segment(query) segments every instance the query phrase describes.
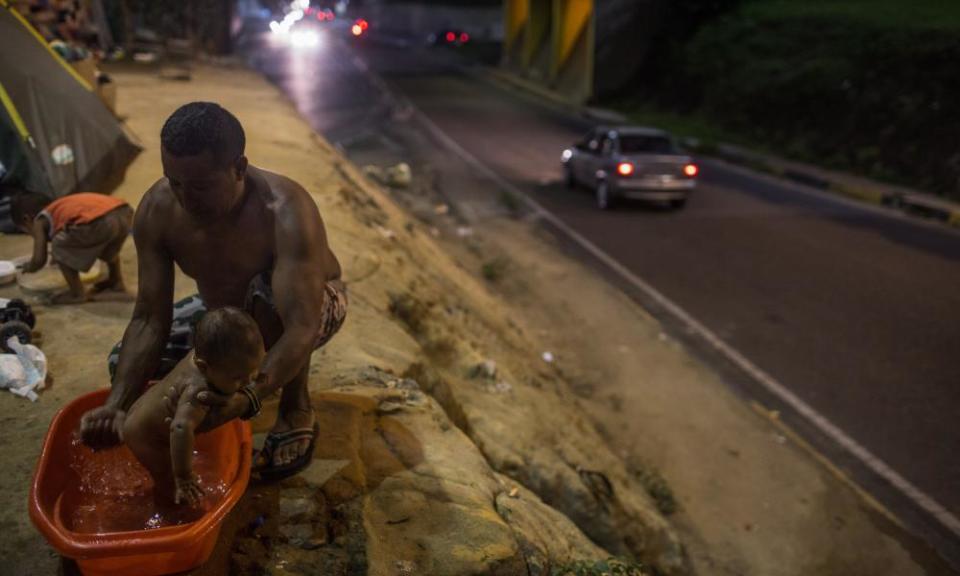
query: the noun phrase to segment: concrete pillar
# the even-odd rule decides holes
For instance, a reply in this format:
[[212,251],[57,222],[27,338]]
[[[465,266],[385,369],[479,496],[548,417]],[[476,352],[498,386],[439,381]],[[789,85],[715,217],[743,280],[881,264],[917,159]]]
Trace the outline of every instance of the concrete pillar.
[[553,12],[552,58],[550,74],[550,83],[553,88],[573,101],[580,103],[587,101],[592,94],[593,80],[594,26],[594,0],[553,0],[554,7]]
[[503,56],[504,65],[511,67],[526,77],[541,82],[574,102],[584,103],[592,96],[594,76],[595,11],[595,0],[504,0],[504,22],[505,32]]
[[530,0],[530,11],[524,45],[522,63],[525,73],[537,79],[544,79],[548,76],[552,57],[551,51],[552,17],[553,0]]
[[521,65],[526,32],[528,26],[530,11],[530,0],[504,0],[504,41],[502,54],[504,63],[509,66]]

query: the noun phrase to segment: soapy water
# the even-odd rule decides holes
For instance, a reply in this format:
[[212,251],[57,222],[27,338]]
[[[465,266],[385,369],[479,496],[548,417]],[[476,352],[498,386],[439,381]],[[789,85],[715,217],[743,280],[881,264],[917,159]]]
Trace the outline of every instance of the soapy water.
[[215,460],[206,454],[194,452],[193,469],[204,494],[202,501],[195,506],[158,503],[154,497],[154,482],[148,472],[136,459],[126,446],[94,451],[82,443],[76,433],[70,443],[70,466],[77,480],[69,486],[64,496],[63,516],[68,528],[78,533],[95,534],[152,529],[189,523],[196,520],[216,505],[227,493],[229,486],[218,476]]

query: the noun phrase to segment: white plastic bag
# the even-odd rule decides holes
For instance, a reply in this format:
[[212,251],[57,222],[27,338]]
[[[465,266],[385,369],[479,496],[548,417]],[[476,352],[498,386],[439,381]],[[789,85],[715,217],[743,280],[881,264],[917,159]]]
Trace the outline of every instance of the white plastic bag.
[[36,392],[42,389],[45,382],[47,370],[47,362],[44,353],[38,348],[32,345],[22,345],[16,337],[11,337],[8,342],[8,346],[16,354],[0,354],[0,388],[5,388],[17,395],[35,401],[39,398]]

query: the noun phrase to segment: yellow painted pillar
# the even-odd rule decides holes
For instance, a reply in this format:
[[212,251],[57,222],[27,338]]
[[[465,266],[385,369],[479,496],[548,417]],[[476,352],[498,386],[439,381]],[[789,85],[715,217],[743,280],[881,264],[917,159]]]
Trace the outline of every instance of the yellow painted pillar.
[[529,16],[524,41],[523,59],[522,64],[526,70],[536,65],[539,56],[545,49],[549,50],[550,33],[552,24],[552,0],[529,0]]
[[528,25],[530,10],[530,0],[505,0],[504,7],[504,54],[508,61],[513,61],[516,53],[523,44],[523,33]]
[[551,77],[555,78],[567,64],[578,42],[586,38],[588,27],[592,25],[593,9],[593,0],[554,0],[553,53],[551,72]]

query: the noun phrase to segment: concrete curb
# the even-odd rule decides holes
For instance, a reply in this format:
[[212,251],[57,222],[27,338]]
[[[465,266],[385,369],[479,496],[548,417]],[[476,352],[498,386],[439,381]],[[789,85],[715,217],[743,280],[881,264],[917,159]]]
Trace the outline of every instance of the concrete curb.
[[784,179],[867,203],[899,210],[909,215],[939,221],[954,227],[960,227],[960,205],[932,195],[906,188],[872,181],[843,174],[837,174],[815,167],[749,151],[729,144],[721,144],[714,147],[706,147],[695,141],[687,140],[683,143],[699,154],[714,157]]
[[[941,222],[951,227],[960,228],[960,204],[922,192],[902,187],[877,182],[845,174],[838,174],[812,166],[750,151],[731,144],[705,145],[694,139],[685,139],[684,145],[699,155],[716,158],[760,172],[866,203],[898,210],[908,215]],[[510,89],[523,91],[561,110],[584,119],[599,123],[621,124],[630,122],[628,117],[616,111],[579,105],[565,99],[554,91],[506,71],[494,68],[470,68],[469,73],[482,80]]]
[[599,123],[621,124],[630,121],[625,115],[612,110],[581,105],[569,101],[550,89],[506,71],[495,68],[468,68],[467,71],[479,79],[507,88],[520,90],[540,99],[548,101],[548,104],[561,109],[573,115]]

